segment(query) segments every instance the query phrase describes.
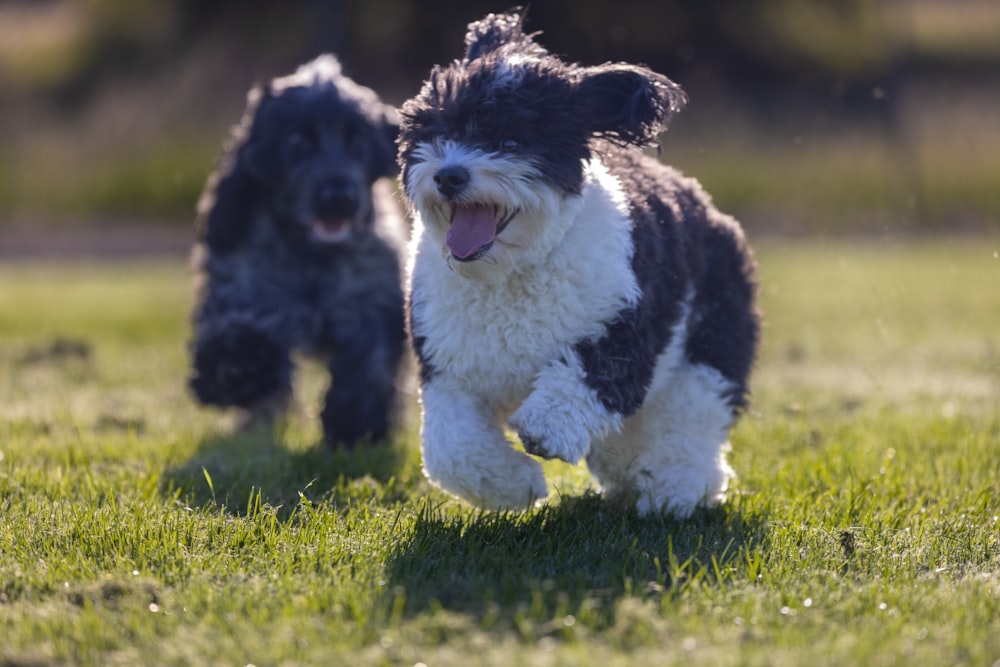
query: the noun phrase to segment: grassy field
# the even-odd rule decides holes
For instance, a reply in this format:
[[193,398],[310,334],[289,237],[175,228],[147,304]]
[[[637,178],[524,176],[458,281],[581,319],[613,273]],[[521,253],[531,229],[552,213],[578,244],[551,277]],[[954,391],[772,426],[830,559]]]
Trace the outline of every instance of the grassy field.
[[349,454],[319,449],[315,415],[323,379],[311,368],[298,388],[302,406],[281,432],[232,435],[232,417],[196,408],[184,391],[190,283],[182,260],[140,264],[0,265],[0,665],[430,665],[998,665],[1000,647],[1000,239],[965,242],[759,244],[762,304],[768,320],[752,410],[734,431],[732,463],[740,476],[727,505],[684,522],[638,516],[593,496],[585,468],[547,463],[555,494],[549,505],[523,514],[480,513],[431,489],[421,476],[413,407],[398,438],[390,444]]

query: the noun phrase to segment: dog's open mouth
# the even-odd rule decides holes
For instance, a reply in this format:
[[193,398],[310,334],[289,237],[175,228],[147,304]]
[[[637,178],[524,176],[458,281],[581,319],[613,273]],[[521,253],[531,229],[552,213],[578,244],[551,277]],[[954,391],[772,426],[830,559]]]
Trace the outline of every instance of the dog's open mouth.
[[334,243],[346,240],[351,234],[352,221],[347,218],[333,218],[331,219],[314,219],[312,225],[312,233],[317,240],[328,243]]
[[446,244],[454,259],[465,262],[474,261],[487,252],[498,236],[518,213],[517,209],[509,210],[496,204],[453,204],[451,208],[451,225],[446,237]]

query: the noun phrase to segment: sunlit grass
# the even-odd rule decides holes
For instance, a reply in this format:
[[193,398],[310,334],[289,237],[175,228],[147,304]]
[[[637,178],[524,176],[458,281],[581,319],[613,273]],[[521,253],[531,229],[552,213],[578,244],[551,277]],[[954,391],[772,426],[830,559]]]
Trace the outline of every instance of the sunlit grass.
[[173,664],[684,665],[992,664],[1000,658],[1000,372],[999,240],[973,242],[758,244],[766,328],[752,408],[733,433],[732,462],[739,474],[726,507],[683,521],[638,516],[593,496],[584,468],[546,463],[556,493],[548,506],[518,514],[481,513],[438,493],[422,478],[413,413],[393,443],[349,453],[323,450],[314,418],[323,378],[312,368],[297,388],[302,405],[281,431],[233,434],[230,418],[194,407],[184,390],[190,282],[183,260],[147,264],[7,265],[0,273],[0,664]]

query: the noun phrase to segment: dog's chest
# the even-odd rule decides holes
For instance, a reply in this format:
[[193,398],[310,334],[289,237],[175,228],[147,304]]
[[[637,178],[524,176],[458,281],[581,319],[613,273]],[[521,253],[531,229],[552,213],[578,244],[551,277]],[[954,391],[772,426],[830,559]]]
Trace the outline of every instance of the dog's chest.
[[424,275],[419,270],[414,277],[414,317],[417,334],[424,338],[424,350],[435,369],[457,382],[460,387],[499,409],[508,409],[522,401],[532,389],[535,378],[545,365],[569,353],[576,342],[602,336],[606,326],[628,302],[635,283],[626,257],[613,259],[574,255],[570,257],[559,255],[544,265],[518,274],[501,284],[485,284],[464,278],[433,262]]

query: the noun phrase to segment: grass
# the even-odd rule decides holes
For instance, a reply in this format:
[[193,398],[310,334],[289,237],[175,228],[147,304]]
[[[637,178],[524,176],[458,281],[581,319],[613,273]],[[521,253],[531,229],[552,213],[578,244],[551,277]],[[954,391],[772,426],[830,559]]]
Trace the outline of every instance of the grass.
[[297,388],[303,405],[281,432],[233,434],[231,418],[194,407],[183,390],[190,285],[182,260],[140,264],[5,265],[0,273],[0,665],[267,665],[324,664],[392,665],[796,665],[994,665],[1000,658],[1000,356],[1000,241],[971,242],[761,244],[761,295],[768,320],[752,410],[735,429],[732,463],[741,476],[727,505],[680,523],[668,517],[641,518],[594,495],[584,469],[547,463],[556,492],[550,505],[523,513],[480,513],[431,489],[420,473],[414,409],[396,440],[376,448],[330,454],[317,446],[316,404],[323,384],[313,367]]

